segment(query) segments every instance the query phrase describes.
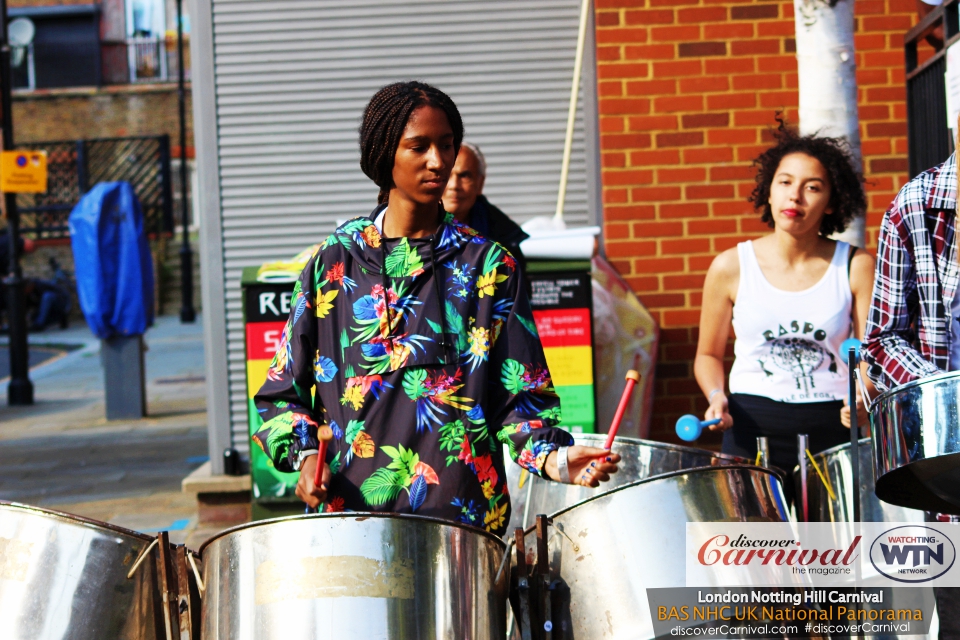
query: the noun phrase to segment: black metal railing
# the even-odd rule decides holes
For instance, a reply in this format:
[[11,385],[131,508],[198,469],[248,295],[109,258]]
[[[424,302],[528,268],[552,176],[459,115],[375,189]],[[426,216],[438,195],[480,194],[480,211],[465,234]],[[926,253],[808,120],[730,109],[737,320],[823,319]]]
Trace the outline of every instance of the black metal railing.
[[[945,81],[946,67],[946,48],[960,39],[960,24],[957,19],[960,0],[947,0],[924,18],[906,34],[904,41],[905,51],[907,103],[909,169],[911,177],[946,160],[955,148],[948,121]],[[918,44],[929,37],[939,49],[919,65]]]
[[125,181],[132,184],[142,207],[147,232],[153,234],[173,232],[173,203],[171,177],[169,135],[162,136],[26,143],[17,145],[18,149],[48,151],[48,191],[40,194],[20,194],[17,198],[21,230],[25,236],[37,239],[68,237],[68,219],[72,208],[91,187],[101,182]]

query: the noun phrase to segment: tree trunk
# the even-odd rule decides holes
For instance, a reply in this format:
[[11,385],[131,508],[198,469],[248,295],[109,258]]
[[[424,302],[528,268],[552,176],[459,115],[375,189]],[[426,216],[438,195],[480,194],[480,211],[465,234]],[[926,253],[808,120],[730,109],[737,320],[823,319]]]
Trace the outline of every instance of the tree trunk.
[[[832,3],[821,0],[795,0],[795,23],[799,84],[799,113],[801,133],[833,137],[843,137],[848,141],[857,171],[862,171],[862,166],[857,99],[858,95],[854,49],[854,0],[832,0]],[[865,247],[865,219],[858,216],[838,238],[860,247]]]

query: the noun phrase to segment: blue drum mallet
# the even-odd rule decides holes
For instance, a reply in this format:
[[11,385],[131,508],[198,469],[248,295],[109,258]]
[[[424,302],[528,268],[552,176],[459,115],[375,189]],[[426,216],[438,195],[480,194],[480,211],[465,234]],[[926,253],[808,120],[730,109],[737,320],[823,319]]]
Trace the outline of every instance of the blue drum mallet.
[[716,419],[704,421],[699,420],[696,415],[687,414],[679,418],[676,424],[676,433],[683,441],[692,442],[699,438],[704,428],[721,423],[721,419]]

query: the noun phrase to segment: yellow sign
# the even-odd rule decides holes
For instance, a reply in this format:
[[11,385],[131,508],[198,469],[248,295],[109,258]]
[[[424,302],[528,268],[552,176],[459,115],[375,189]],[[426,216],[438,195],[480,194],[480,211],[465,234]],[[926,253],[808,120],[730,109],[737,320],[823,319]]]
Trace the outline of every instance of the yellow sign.
[[47,155],[45,151],[1,151],[0,156],[0,192],[15,193],[43,193],[47,191]]

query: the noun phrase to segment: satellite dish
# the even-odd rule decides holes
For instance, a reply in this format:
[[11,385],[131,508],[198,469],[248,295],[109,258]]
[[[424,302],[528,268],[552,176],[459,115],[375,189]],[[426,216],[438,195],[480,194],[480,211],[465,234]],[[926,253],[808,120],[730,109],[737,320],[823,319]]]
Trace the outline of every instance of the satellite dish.
[[8,28],[8,39],[11,46],[16,47],[25,47],[30,45],[34,38],[36,30],[33,21],[26,17],[19,17],[9,23]]

